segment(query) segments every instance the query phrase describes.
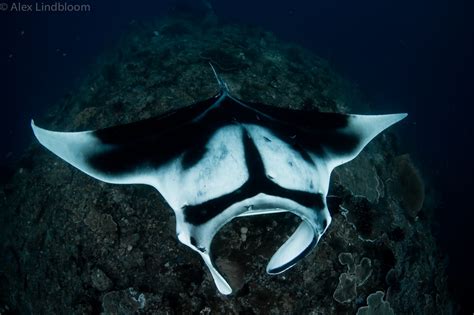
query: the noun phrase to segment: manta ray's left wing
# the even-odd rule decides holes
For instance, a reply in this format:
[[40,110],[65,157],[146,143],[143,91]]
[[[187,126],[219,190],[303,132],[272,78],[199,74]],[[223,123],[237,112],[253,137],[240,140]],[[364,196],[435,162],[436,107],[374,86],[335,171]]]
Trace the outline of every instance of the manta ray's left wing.
[[355,158],[370,141],[387,128],[407,117],[407,113],[402,113],[382,115],[359,115],[325,112],[321,112],[313,110],[299,110],[277,107],[259,103],[250,103],[248,106],[264,114],[271,118],[270,124],[277,120],[278,126],[272,129],[280,132],[280,136],[292,144],[294,148],[301,148],[316,155],[325,162],[330,171],[340,165],[348,162]]

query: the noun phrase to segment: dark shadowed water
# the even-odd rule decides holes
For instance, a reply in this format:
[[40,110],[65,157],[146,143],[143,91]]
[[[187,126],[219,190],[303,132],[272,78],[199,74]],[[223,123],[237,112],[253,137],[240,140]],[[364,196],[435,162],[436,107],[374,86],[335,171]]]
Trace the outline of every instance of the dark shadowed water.
[[[434,182],[439,200],[437,212],[438,224],[433,227],[442,251],[449,257],[448,275],[453,296],[461,303],[464,311],[471,314],[473,310],[474,278],[472,251],[474,238],[472,224],[474,220],[472,195],[473,187],[473,165],[472,160],[474,99],[473,60],[474,51],[473,2],[460,0],[450,1],[431,0],[411,1],[314,1],[269,1],[241,0],[237,1],[208,1],[217,16],[222,21],[257,25],[276,34],[279,38],[300,44],[329,61],[334,68],[359,86],[371,105],[371,113],[408,112],[410,118],[398,128],[404,151],[409,152],[424,176]],[[2,177],[6,176],[23,149],[33,140],[28,121],[44,113],[48,107],[69,92],[93,64],[99,54],[116,41],[131,25],[181,10],[188,10],[198,16],[207,10],[206,5],[193,1],[140,1],[130,2],[124,0],[92,3],[90,12],[22,12],[0,11],[0,86],[1,100],[0,131],[1,135],[0,160]]]

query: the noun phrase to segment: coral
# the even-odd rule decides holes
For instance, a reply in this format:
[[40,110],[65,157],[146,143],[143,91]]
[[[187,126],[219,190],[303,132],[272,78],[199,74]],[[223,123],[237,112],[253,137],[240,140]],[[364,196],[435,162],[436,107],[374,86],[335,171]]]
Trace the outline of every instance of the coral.
[[369,258],[365,257],[363,258],[362,258],[360,262],[355,268],[355,274],[357,281],[357,286],[360,286],[364,284],[372,274],[372,266],[371,261]]
[[384,185],[377,172],[372,156],[374,155],[371,151],[372,146],[367,146],[367,151],[362,151],[358,158],[351,162],[351,164],[345,164],[340,166],[334,170],[334,181],[343,185],[354,195],[359,196],[364,196],[370,203],[377,203],[380,199],[384,197]]
[[368,306],[365,306],[358,309],[357,315],[394,315],[394,311],[390,306],[389,302],[383,300],[384,292],[380,291],[376,291],[378,292],[373,293],[368,296],[367,301]]
[[118,291],[113,291],[108,293],[103,296],[102,300],[103,314],[106,315],[110,315],[115,314],[119,315],[136,314],[140,310],[144,308],[146,304],[146,299],[144,294],[137,292],[134,288],[129,288],[124,290]]
[[339,262],[343,265],[346,265],[348,269],[349,270],[347,271],[352,273],[354,270],[354,262],[353,255],[350,253],[343,252],[345,253],[340,253],[338,257]]
[[356,288],[356,281],[355,276],[347,273],[342,273],[339,277],[339,283],[333,295],[335,300],[340,303],[348,303],[352,301],[357,295]]
[[372,273],[372,266],[370,258],[364,257],[361,259],[359,264],[354,264],[354,259],[352,254],[344,252],[345,253],[340,253],[338,257],[341,264],[347,266],[347,272],[343,273],[339,276],[339,282],[337,287],[333,294],[333,298],[340,303],[350,303],[356,298],[357,294],[357,288],[363,285],[368,279]]
[[349,199],[347,203],[351,207],[346,216],[346,217],[349,222],[354,225],[361,237],[368,239],[373,237],[375,233],[374,233],[376,218],[379,215],[373,205],[365,197],[360,196]]
[[425,189],[424,182],[419,172],[413,164],[409,155],[405,154],[394,158],[393,165],[393,179],[390,183],[390,193],[392,197],[400,201],[400,205],[409,213],[411,217],[416,217],[423,206],[425,195]]
[[111,288],[113,284],[109,277],[101,270],[102,269],[96,268],[91,272],[91,282],[93,287],[100,291],[107,291]]

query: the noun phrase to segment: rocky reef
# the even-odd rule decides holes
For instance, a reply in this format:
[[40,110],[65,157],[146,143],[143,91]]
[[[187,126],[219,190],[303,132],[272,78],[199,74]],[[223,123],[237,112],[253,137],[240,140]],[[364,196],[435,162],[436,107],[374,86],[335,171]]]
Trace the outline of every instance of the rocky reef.
[[[157,192],[151,187],[132,185],[111,185],[94,180],[60,160],[34,141],[18,163],[17,171],[0,186],[0,313],[44,314],[222,314],[449,314],[455,311],[447,292],[444,265],[431,232],[433,201],[423,180],[409,156],[399,151],[396,137],[388,131],[379,136],[353,161],[336,169],[333,174],[328,199],[333,222],[315,250],[290,270],[275,277],[265,274],[265,267],[270,257],[298,225],[298,220],[292,213],[238,219],[226,225],[218,234],[213,244],[218,266],[234,288],[234,295],[220,295],[199,256],[178,242],[175,233],[175,220],[172,212]],[[47,115],[37,120],[39,126],[55,130],[75,130],[96,129],[146,118],[210,97],[219,90],[208,62],[216,66],[234,95],[247,101],[257,101],[276,106],[334,111],[367,113],[368,106],[358,95],[357,89],[332,70],[328,63],[298,46],[277,40],[272,34],[254,27],[219,24],[211,15],[201,21],[170,18],[146,24],[135,23],[116,45],[100,57],[80,86],[51,108]]]

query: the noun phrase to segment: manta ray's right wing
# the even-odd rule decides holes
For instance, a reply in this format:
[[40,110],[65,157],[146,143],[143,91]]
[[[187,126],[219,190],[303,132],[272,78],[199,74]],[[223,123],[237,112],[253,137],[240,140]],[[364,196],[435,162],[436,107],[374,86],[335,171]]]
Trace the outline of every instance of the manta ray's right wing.
[[97,179],[108,183],[121,184],[144,184],[155,185],[155,179],[152,172],[162,165],[177,157],[188,147],[192,147],[201,137],[205,137],[202,126],[195,122],[197,117],[213,105],[219,100],[220,94],[211,98],[156,117],[128,124],[111,127],[94,131],[70,132],[60,132],[48,130],[38,127],[32,119],[31,124],[34,134],[40,143],[63,160],[87,174]]
[[31,124],[34,134],[40,143],[49,150],[56,155],[73,166],[92,177],[108,183],[121,184],[152,184],[151,178],[147,178],[146,173],[139,170],[133,170],[121,173],[111,172],[107,172],[107,170],[95,167],[91,162],[93,158],[109,151],[114,151],[114,145],[102,143],[100,139],[96,136],[94,131],[72,132],[59,132],[47,130],[39,127],[32,120]]

